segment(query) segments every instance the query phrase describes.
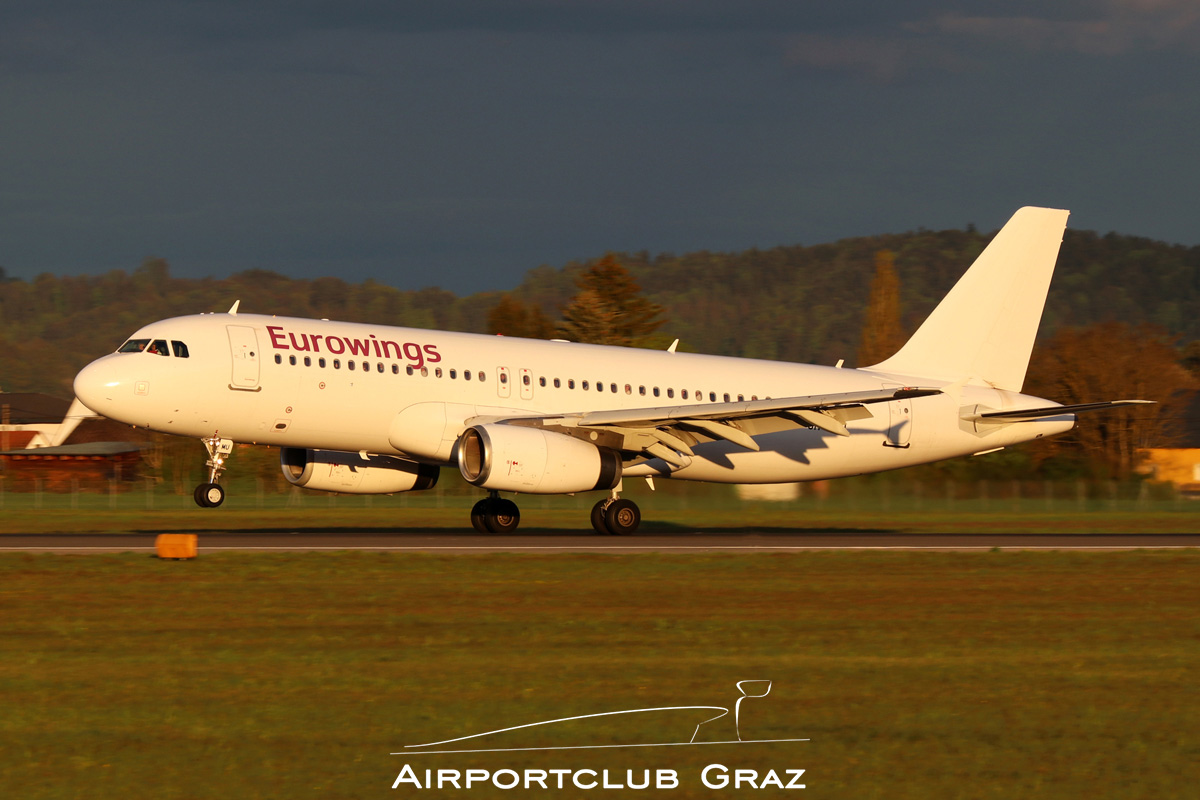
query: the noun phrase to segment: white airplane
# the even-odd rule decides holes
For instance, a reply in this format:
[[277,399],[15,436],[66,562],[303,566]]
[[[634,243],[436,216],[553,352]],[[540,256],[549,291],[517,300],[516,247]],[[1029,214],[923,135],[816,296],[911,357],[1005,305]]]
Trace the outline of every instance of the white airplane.
[[1146,401],[1127,400],[1067,406],[1020,393],[1069,212],[1027,207],[1017,212],[900,351],[880,364],[856,369],[679,353],[584,344],[238,313],[237,303],[227,312],[166,319],[141,328],[115,352],[90,363],[74,380],[75,395],[93,412],[134,426],[200,439],[208,451],[208,480],[194,491],[197,504],[215,508],[225,499],[218,481],[234,442],[279,446],[284,477],[297,487],[338,493],[394,493],[432,488],[442,467],[457,466],[466,480],[489,493],[471,511],[472,524],[481,532],[505,533],[518,527],[519,509],[499,492],[546,494],[606,491],[590,514],[599,533],[632,534],[641,519],[637,505],[619,497],[623,479],[638,477],[736,483],[800,482],[877,472],[994,450],[1066,431],[1075,425],[1075,413]]

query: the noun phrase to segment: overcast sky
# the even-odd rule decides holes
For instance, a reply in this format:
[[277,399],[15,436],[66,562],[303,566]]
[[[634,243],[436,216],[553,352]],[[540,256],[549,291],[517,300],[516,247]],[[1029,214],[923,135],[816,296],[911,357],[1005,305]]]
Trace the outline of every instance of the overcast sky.
[[66,0],[6,0],[0,7],[0,266],[19,277],[132,270],[149,254],[166,257],[176,276],[222,276],[254,267],[298,277],[332,275],[411,288],[439,285],[460,293],[513,287],[531,267],[623,251],[742,250],[924,228],[998,228],[1019,205],[1069,207],[1072,227],[1200,244],[1200,4],[1194,0],[1056,0],[1049,2],[658,0],[436,0],[70,2]]

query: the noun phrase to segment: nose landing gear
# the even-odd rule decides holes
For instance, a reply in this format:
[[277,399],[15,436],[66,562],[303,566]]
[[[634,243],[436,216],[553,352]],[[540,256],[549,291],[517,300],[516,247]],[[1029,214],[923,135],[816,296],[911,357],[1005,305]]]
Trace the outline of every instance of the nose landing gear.
[[233,440],[219,438],[215,435],[201,440],[209,455],[206,465],[209,469],[208,481],[197,486],[194,491],[194,499],[197,505],[207,508],[214,508],[221,505],[225,498],[225,490],[217,483],[221,473],[225,468],[226,457],[232,452]]

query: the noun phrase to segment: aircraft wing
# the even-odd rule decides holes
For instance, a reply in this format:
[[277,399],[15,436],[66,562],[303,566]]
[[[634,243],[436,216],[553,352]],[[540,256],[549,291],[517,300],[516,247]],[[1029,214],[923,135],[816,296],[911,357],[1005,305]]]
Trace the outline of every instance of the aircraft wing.
[[698,432],[712,439],[723,439],[755,452],[760,447],[740,423],[756,419],[779,418],[822,429],[840,436],[848,436],[847,422],[872,416],[865,405],[939,394],[940,389],[907,387],[902,388],[746,401],[562,414],[480,418],[469,421],[546,427],[577,435],[608,434],[608,442],[620,438],[618,449],[629,452],[640,452],[678,466],[685,466]]

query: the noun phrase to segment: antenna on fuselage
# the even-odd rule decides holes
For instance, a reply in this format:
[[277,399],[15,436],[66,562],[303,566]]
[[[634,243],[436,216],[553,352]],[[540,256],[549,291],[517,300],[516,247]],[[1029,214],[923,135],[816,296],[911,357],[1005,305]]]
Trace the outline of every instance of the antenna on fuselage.
[[227,313],[230,315],[237,316],[238,310],[240,303],[240,299],[235,301]]

